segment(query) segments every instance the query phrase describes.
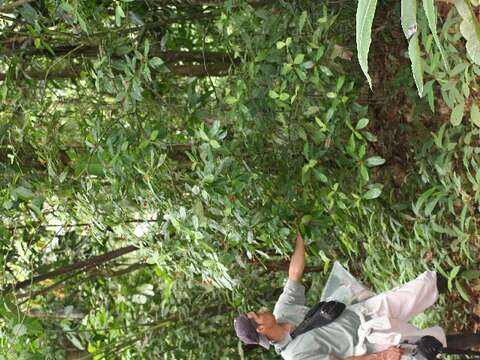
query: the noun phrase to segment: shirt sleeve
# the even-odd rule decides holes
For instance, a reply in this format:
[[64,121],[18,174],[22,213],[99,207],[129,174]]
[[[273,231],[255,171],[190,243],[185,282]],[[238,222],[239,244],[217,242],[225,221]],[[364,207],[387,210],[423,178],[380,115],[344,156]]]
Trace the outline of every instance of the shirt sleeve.
[[[343,359],[338,359],[333,356],[328,354],[324,354],[320,353],[314,354],[302,353],[304,354],[295,354],[294,360],[341,360]],[[285,358],[282,354],[282,358],[287,360],[291,360],[294,358],[286,356]]]
[[278,300],[276,305],[300,305],[305,306],[305,287],[301,284],[295,281],[288,279],[283,291]]

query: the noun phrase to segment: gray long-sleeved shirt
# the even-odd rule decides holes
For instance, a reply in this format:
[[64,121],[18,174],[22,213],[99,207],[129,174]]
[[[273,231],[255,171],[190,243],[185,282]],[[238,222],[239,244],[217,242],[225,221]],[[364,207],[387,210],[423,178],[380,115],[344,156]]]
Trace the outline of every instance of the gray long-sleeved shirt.
[[[292,340],[289,334],[280,342],[274,343],[275,349],[285,360],[330,360],[332,356],[342,359],[354,355],[354,348],[358,341],[358,337],[357,332],[360,325],[360,317],[347,307],[337,319],[328,325],[308,331]],[[288,280],[275,306],[273,313],[278,323],[287,322],[297,327],[301,323],[309,308],[305,306],[305,290],[304,286],[292,280]]]

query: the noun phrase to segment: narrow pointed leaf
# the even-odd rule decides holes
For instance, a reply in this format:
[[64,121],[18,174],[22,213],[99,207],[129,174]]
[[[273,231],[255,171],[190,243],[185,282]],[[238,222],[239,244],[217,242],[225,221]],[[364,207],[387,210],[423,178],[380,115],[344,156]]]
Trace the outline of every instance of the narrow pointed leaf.
[[423,80],[423,71],[422,60],[420,54],[420,50],[418,38],[418,32],[412,36],[409,42],[408,52],[411,62],[412,72],[418,92],[419,96],[423,98],[423,89],[424,85]]
[[371,41],[371,30],[377,4],[377,0],[359,0],[356,15],[356,33],[357,55],[362,70],[368,81],[370,88],[372,88],[371,78],[368,73],[368,54]]
[[409,40],[417,31],[417,0],[402,0],[401,5],[401,23],[403,31],[407,40]]
[[423,7],[426,14],[430,30],[432,33],[435,42],[439,50],[446,70],[450,72],[450,68],[443,48],[438,37],[437,30],[437,21],[436,23],[437,17],[435,7],[434,0],[423,0]]
[[417,0],[402,0],[401,5],[401,23],[405,36],[409,42],[408,52],[411,62],[412,72],[418,92],[419,96],[423,97],[423,69],[420,54],[420,50],[417,29]]

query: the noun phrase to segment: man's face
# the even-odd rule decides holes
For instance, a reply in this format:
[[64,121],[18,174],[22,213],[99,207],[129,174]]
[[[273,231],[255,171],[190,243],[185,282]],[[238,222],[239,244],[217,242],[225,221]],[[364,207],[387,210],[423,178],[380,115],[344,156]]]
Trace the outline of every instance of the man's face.
[[258,333],[264,334],[268,333],[269,329],[276,325],[276,320],[272,313],[269,310],[265,309],[260,309],[259,311],[255,312],[251,312],[247,313],[247,317],[252,320],[257,324],[257,328],[256,329]]

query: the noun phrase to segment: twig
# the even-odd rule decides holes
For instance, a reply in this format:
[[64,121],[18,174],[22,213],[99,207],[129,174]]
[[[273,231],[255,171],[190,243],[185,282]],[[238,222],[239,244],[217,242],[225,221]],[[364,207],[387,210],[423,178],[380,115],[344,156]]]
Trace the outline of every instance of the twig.
[[0,7],[0,12],[3,13],[10,13],[15,11],[16,9],[16,8],[34,1],[32,0],[18,0],[14,2],[9,4],[4,5]]

